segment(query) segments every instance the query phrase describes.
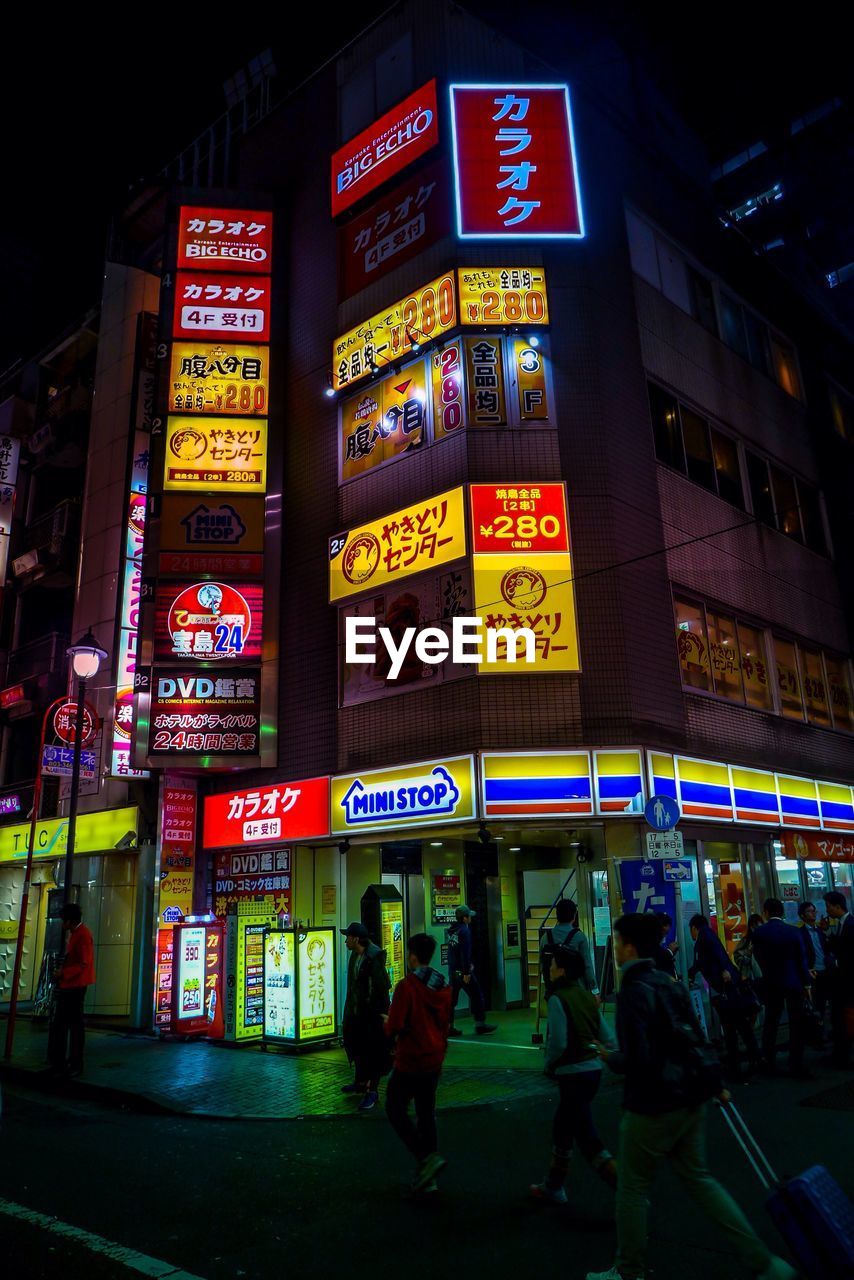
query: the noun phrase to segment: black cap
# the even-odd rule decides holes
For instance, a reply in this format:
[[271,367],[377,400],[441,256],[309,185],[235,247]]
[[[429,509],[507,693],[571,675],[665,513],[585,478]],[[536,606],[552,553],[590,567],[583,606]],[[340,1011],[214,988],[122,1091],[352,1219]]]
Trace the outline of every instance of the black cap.
[[368,940],[370,935],[366,927],[360,922],[355,921],[350,923],[346,928],[340,930],[341,934],[346,937],[353,936],[364,940]]

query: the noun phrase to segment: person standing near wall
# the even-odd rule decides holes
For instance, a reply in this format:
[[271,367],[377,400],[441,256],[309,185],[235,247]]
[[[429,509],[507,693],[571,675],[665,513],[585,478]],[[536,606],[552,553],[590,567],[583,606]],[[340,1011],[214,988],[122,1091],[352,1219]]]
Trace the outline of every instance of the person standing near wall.
[[55,1073],[82,1074],[85,1038],[84,1005],[87,988],[95,983],[94,944],[92,933],[82,921],[81,909],[77,903],[65,903],[60,912],[64,930],[68,933],[65,956],[60,963],[54,1031],[52,1039],[52,1067]]

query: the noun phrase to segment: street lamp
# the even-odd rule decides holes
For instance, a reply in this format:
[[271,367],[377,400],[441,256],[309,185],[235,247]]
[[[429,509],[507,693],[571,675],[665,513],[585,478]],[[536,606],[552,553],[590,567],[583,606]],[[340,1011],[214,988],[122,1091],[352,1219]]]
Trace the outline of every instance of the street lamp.
[[73,875],[74,850],[81,765],[81,755],[85,716],[85,687],[87,682],[96,676],[103,660],[107,658],[107,652],[99,646],[90,628],[76,644],[68,647],[67,654],[71,658],[73,671],[77,679],[77,696],[69,806],[67,840],[64,875],[64,905],[70,904]]

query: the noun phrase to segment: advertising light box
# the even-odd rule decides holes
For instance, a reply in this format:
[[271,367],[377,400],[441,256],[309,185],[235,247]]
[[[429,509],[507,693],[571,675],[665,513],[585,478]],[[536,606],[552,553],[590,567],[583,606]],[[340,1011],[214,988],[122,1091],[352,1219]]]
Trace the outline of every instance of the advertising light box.
[[270,210],[225,209],[195,206],[182,206],[179,212],[179,227],[177,264],[179,268],[189,267],[268,274],[271,270],[273,219]]
[[168,407],[170,413],[192,413],[246,416],[267,414],[269,386],[269,347],[201,342],[177,342],[172,345]]
[[215,922],[202,921],[176,924],[173,930],[172,983],[172,1031],[182,1035],[206,1035],[212,1038],[222,1035],[222,1010],[217,1007],[222,998],[223,925]]
[[154,662],[191,659],[208,662],[261,658],[263,588],[257,583],[232,584],[210,581],[189,583],[160,581],[157,585],[155,599]]
[[566,84],[502,85],[456,84],[449,86],[458,234],[461,239],[529,240],[582,237],[584,233],[568,89]]
[[167,420],[163,490],[228,491],[263,493],[266,487],[267,421],[263,417],[241,423],[227,418],[195,418],[191,416],[170,416]]
[[379,770],[371,770],[336,776],[331,781],[332,834],[336,835],[419,826],[443,825],[473,820],[476,809],[473,756],[466,755]]
[[248,790],[224,792],[207,796],[204,801],[203,842],[206,849],[231,848],[252,844],[302,840],[329,835],[329,778],[323,777],[310,779],[269,784]]
[[263,569],[264,523],[264,500],[259,496],[250,496],[241,493],[221,498],[171,494],[164,495],[161,506],[159,571],[161,576],[182,577],[205,575],[241,578],[261,576]]
[[149,755],[257,755],[260,748],[260,668],[230,668],[222,673],[201,673],[196,669],[185,667],[167,671],[157,669],[153,672],[150,712]]
[[264,945],[267,932],[276,925],[276,916],[248,902],[240,905],[246,910],[238,910],[228,915],[226,922],[226,975],[224,1012],[226,1041],[242,1042],[262,1037],[264,1029]]
[[548,325],[549,319],[545,269],[541,267],[474,267],[458,269],[460,323],[467,325],[489,326],[494,325],[505,326],[518,324],[533,325]]
[[464,488],[458,487],[331,539],[329,549],[330,573],[330,601],[335,602],[399,580],[409,575],[456,560],[466,554]]
[[263,343],[269,340],[271,284],[269,276],[236,276],[180,271],[176,275],[173,321],[173,338],[197,339],[209,338],[232,342],[247,341]]
[[339,390],[357,381],[375,376],[391,362],[411,352],[413,344],[424,343],[457,325],[456,291],[454,273],[446,273],[384,309],[336,339],[332,354],[333,388]]
[[403,169],[438,143],[436,82],[434,78],[414,92],[337,150],[331,157],[331,210],[334,218]]
[[293,1045],[318,1044],[335,1037],[337,1029],[336,986],[336,930],[332,928],[316,928],[305,930],[270,930],[264,937],[264,1039]]

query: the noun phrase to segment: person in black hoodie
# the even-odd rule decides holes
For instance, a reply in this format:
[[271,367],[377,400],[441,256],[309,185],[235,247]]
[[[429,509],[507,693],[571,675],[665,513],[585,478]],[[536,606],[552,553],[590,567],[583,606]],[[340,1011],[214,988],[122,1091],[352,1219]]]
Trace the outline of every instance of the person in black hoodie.
[[750,987],[741,982],[738,971],[716,933],[712,930],[706,917],[694,914],[689,923],[690,931],[695,943],[694,962],[688,974],[693,979],[698,971],[710,987],[712,1003],[719,1017],[723,1034],[729,1077],[737,1081],[741,1075],[738,1040],[740,1034],[748,1051],[748,1071],[752,1073],[759,1066],[759,1050],[753,1026],[758,1003]]
[[487,1023],[484,997],[474,968],[472,950],[471,921],[475,914],[466,904],[462,904],[455,910],[456,922],[448,931],[448,947],[452,1000],[449,1036],[457,1037],[462,1035],[462,1031],[454,1025],[454,1015],[460,993],[464,991],[468,998],[477,1034],[485,1034],[493,1032],[497,1029],[496,1025]]
[[698,1024],[686,987],[656,970],[654,959],[660,936],[658,922],[650,913],[623,916],[613,925],[614,955],[622,974],[617,1006],[618,1052],[600,1047],[600,1055],[609,1067],[625,1077],[619,1153],[616,1214],[617,1228],[617,1259],[608,1271],[588,1274],[587,1280],[642,1280],[646,1272],[649,1195],[660,1164],[667,1159],[695,1202],[716,1223],[720,1242],[735,1252],[747,1269],[762,1280],[796,1280],[796,1272],[780,1258],[774,1256],[752,1229],[737,1203],[707,1170],[705,1150],[705,1101],[716,1095],[724,1102],[730,1098],[722,1086],[719,1067]]
[[755,930],[753,942],[754,955],[762,971],[765,1014],[762,1036],[763,1068],[770,1076],[776,1073],[777,1033],[784,1005],[787,1009],[789,1024],[789,1071],[795,1078],[808,1079],[812,1074],[804,1067],[805,1034],[805,1005],[812,981],[800,932],[784,920],[784,908],[781,900],[769,897],[762,907],[766,923]]
[[386,953],[371,941],[367,928],[359,922],[352,922],[342,932],[349,955],[347,975],[347,988],[342,1023],[344,1048],[355,1070],[355,1080],[341,1089],[345,1094],[362,1094],[359,1111],[371,1110],[377,1104],[379,1079],[390,1069],[389,1045],[383,1030],[383,1017],[389,1010],[390,981],[386,965]]

